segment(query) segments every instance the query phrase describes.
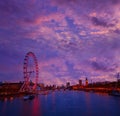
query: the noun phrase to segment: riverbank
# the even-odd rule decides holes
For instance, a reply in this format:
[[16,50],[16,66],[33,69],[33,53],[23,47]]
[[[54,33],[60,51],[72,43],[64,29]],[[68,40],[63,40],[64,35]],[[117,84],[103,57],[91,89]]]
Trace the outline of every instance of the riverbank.
[[85,87],[87,88],[79,88],[80,91],[93,92],[99,92],[106,93],[110,93],[114,90],[120,92],[120,88],[101,88],[103,87],[99,88],[101,87],[97,88],[89,88]]

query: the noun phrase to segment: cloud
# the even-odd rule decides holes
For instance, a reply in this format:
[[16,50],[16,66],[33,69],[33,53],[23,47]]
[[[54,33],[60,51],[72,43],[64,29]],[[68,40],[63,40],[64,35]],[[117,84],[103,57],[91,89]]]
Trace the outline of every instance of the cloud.
[[114,32],[118,34],[120,34],[120,29],[115,29]]
[[106,72],[114,71],[114,69],[110,68],[103,63],[93,62],[91,64],[95,70]]
[[[48,83],[62,83],[70,80],[72,82],[77,82],[78,79],[86,76],[90,78],[100,78],[100,76],[104,78],[108,78],[107,74],[116,73],[119,69],[120,65],[119,60],[120,42],[119,29],[120,31],[119,6],[119,0],[56,0],[27,0],[23,1],[13,0],[1,0],[0,3],[0,39],[0,44],[1,58],[3,62],[0,63],[0,68],[9,66],[7,67],[11,68],[14,64],[16,68],[19,63],[18,69],[11,70],[11,71],[20,73],[22,79],[22,72],[20,68],[22,67],[25,54],[29,51],[34,52],[37,57],[39,63],[40,71],[40,77],[39,81],[42,81]],[[10,77],[17,80],[15,74],[11,74]],[[1,75],[5,75],[7,76],[4,68]],[[107,60],[108,64],[105,64]]]
[[115,26],[113,24],[109,24],[105,21],[101,19],[99,19],[96,17],[92,17],[91,20],[94,25],[99,26],[106,27],[110,27]]

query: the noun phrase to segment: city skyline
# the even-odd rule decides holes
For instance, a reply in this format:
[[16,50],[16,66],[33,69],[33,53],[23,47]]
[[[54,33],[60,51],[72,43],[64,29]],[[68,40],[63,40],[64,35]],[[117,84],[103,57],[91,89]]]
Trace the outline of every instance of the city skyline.
[[79,79],[85,80],[86,76],[88,80],[99,81],[116,81],[116,73],[120,72],[120,12],[120,1],[118,0],[68,0],[19,0],[1,0],[0,3],[0,54],[0,81],[23,81],[23,64],[25,55],[30,51],[36,55],[38,61],[39,69],[39,78],[38,82],[41,82],[47,84],[64,84],[68,81],[72,84],[77,84]]

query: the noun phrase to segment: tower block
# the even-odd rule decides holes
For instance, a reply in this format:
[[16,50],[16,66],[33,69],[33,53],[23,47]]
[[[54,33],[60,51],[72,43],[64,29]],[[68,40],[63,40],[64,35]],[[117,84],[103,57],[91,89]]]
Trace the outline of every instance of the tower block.
[[88,79],[86,78],[85,82],[85,86],[88,86]]

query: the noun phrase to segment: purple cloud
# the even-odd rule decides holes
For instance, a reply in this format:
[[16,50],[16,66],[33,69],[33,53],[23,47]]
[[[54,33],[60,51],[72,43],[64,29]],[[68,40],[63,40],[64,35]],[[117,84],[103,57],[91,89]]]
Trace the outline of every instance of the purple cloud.
[[92,17],[91,20],[94,25],[98,26],[109,27],[113,27],[114,25],[113,24],[109,24],[105,21],[97,18],[98,17]]
[[94,61],[94,62],[91,63],[91,64],[95,70],[99,71],[106,72],[114,71],[114,69],[113,69],[110,67],[109,67],[103,63],[99,63]]
[[[51,84],[55,84],[55,80],[59,84],[63,84],[67,81],[76,82],[80,78],[84,79],[85,75],[90,79],[92,78],[96,80],[99,78],[101,81],[103,77],[104,78],[110,80],[114,77],[108,78],[108,76],[119,71],[120,63],[119,64],[120,38],[119,34],[120,26],[120,16],[118,12],[120,4],[119,0],[62,0],[33,0],[35,1],[29,0],[22,1],[14,0],[0,0],[0,38],[1,36],[0,43],[1,58],[0,67],[1,71],[0,76],[2,76],[1,80],[19,80],[23,80],[22,71],[23,60],[25,55],[28,51],[33,51],[36,55],[39,63],[40,71],[40,77],[39,81]],[[19,79],[16,76],[16,72],[18,76],[19,74]],[[108,64],[105,62],[108,61]]]

